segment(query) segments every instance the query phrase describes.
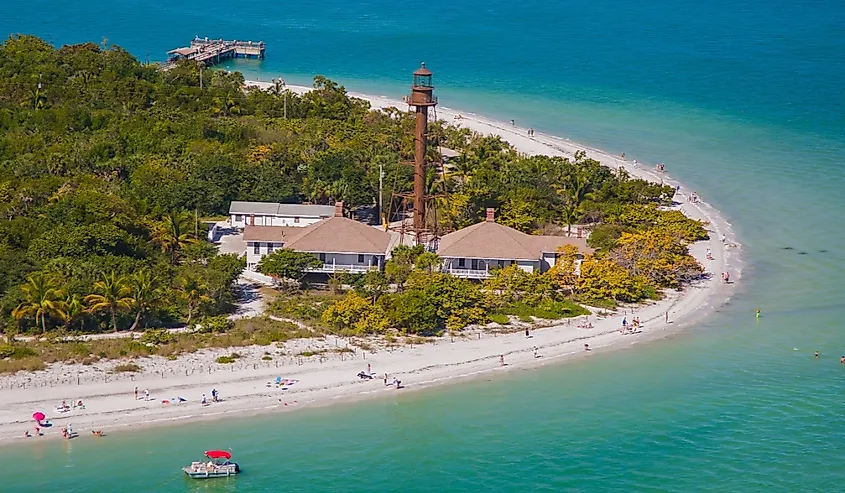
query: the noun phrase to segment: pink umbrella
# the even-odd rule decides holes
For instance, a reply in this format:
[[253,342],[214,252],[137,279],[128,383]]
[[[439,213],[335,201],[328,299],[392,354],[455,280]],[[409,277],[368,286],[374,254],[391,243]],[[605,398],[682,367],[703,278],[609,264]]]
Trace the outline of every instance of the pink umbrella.
[[34,420],[38,421],[39,422],[44,420],[46,416],[45,415],[44,413],[40,412],[35,412],[32,416]]

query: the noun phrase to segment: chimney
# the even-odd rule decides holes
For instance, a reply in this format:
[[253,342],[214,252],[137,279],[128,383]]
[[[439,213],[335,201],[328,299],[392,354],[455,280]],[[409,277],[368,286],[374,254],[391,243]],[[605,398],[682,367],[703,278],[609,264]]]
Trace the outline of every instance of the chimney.
[[337,217],[342,217],[344,216],[343,211],[343,203],[344,202],[340,201],[335,203],[335,212],[334,216]]
[[495,209],[493,208],[487,208],[486,211],[486,221],[489,222],[495,222]]

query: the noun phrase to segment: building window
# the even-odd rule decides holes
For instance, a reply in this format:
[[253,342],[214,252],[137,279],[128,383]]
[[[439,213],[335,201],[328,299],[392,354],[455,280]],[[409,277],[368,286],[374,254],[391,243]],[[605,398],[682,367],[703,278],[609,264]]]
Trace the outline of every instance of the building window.
[[325,263],[326,261],[326,254],[324,253],[319,253],[319,260]]
[[273,253],[274,249],[274,244],[272,243],[268,243],[267,246],[267,252],[268,254]]
[[294,217],[294,223],[298,223],[300,222],[300,218],[298,217]]
[[474,270],[479,270],[479,264],[478,259],[472,259],[471,262],[471,269]]
[[254,245],[254,254],[260,254],[260,242],[256,242]]
[[459,258],[458,261],[458,267],[460,268],[464,268],[465,266],[465,259],[463,258]]
[[359,264],[363,264],[365,261],[365,256],[361,254],[359,254],[358,257],[358,262]]
[[235,220],[236,222],[240,222],[243,221],[243,215],[235,215]]
[[498,263],[498,267],[503,268],[505,267],[505,261],[503,260],[499,260]]

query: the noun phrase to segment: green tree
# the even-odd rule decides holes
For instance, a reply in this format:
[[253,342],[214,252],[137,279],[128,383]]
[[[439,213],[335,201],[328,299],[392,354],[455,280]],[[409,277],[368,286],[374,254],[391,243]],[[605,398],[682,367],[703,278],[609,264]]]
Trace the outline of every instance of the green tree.
[[266,275],[279,278],[292,280],[300,283],[309,269],[317,268],[322,266],[322,261],[313,254],[305,252],[299,252],[291,249],[283,248],[262,257],[256,268],[260,272]]
[[20,287],[24,300],[12,312],[13,316],[18,320],[24,317],[33,316],[40,325],[42,333],[46,333],[48,317],[60,318],[62,314],[62,292],[57,279],[41,272],[37,272],[27,277],[27,282]]
[[182,212],[171,212],[163,217],[161,221],[156,221],[151,224],[151,234],[153,241],[160,246],[162,253],[168,254],[173,262],[177,260],[180,250],[191,244],[196,243],[198,240],[195,234],[195,225],[193,217],[190,213]]
[[211,298],[207,294],[208,287],[202,278],[194,274],[188,273],[180,278],[178,282],[178,290],[182,298],[187,303],[187,314],[186,325],[191,328],[191,322],[195,311],[205,303],[211,302]]
[[443,264],[443,259],[439,256],[432,252],[424,252],[416,257],[414,264],[415,269],[421,271],[431,274],[432,273],[441,271]]
[[399,291],[403,290],[404,286],[413,270],[416,259],[425,252],[424,245],[418,245],[411,247],[404,245],[400,245],[391,250],[391,258],[385,263],[385,271],[387,278],[391,283],[396,284]]
[[372,333],[384,333],[388,327],[388,317],[380,306],[371,304],[367,299],[352,291],[348,293],[343,299],[330,305],[321,316],[322,321],[327,324],[343,331],[350,331],[360,335]]
[[86,307],[84,303],[84,299],[78,294],[74,293],[72,294],[68,294],[61,308],[60,315],[65,325],[65,329],[72,329],[75,322],[81,318],[86,312]]
[[132,307],[135,311],[135,317],[132,325],[129,330],[135,332],[145,313],[159,302],[163,293],[161,287],[159,280],[150,270],[145,269],[137,271],[129,278],[128,282],[131,291]]
[[108,274],[102,273],[100,280],[96,281],[93,286],[94,293],[85,296],[85,301],[89,306],[88,308],[89,312],[94,313],[101,311],[106,311],[109,313],[112,326],[114,333],[118,332],[117,313],[122,310],[129,310],[132,306],[131,289],[123,276],[118,275],[113,271]]

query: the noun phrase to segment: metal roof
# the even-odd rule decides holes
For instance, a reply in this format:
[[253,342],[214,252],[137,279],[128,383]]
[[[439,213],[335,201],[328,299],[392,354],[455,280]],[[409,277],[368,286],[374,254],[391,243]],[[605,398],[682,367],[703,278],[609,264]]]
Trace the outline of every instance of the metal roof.
[[315,217],[319,218],[330,217],[334,215],[335,206],[327,205],[301,204],[287,204],[263,202],[255,202],[233,201],[230,206],[229,214],[255,214],[294,217]]

